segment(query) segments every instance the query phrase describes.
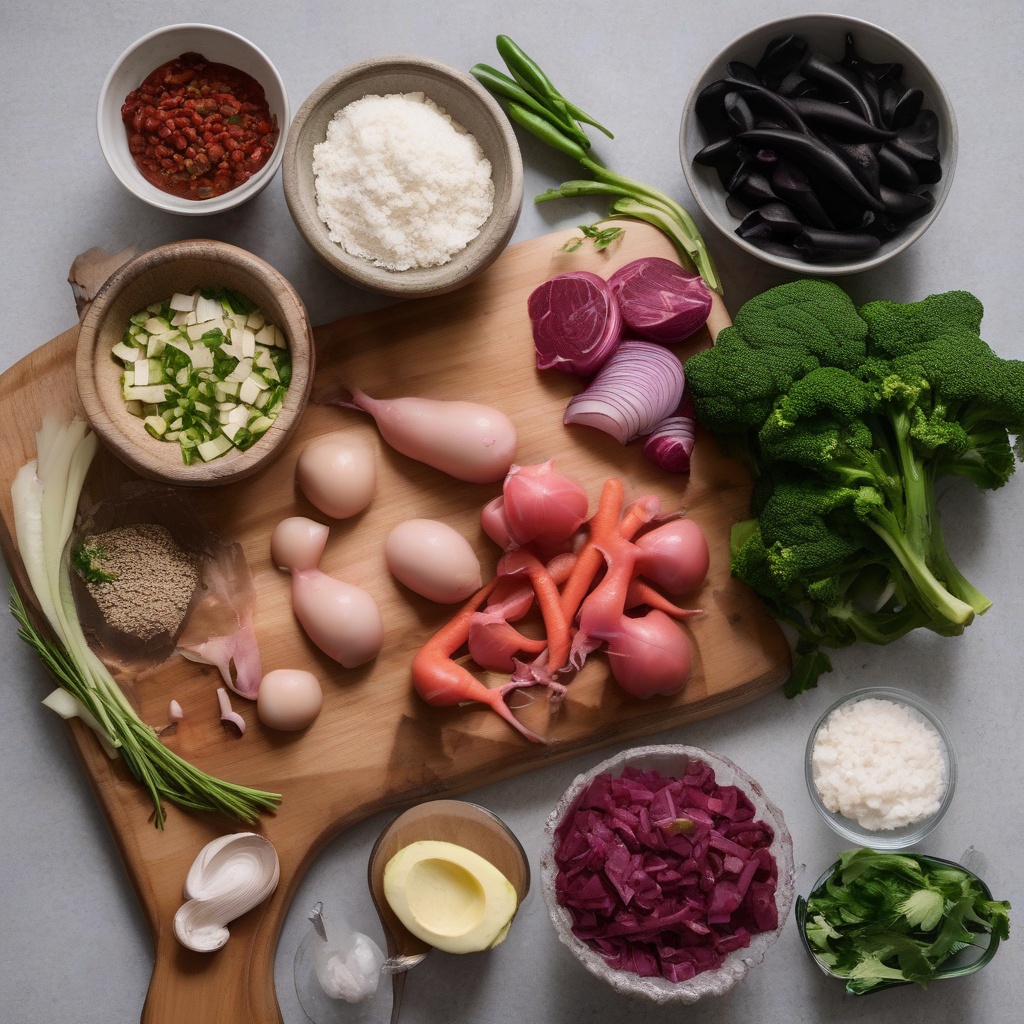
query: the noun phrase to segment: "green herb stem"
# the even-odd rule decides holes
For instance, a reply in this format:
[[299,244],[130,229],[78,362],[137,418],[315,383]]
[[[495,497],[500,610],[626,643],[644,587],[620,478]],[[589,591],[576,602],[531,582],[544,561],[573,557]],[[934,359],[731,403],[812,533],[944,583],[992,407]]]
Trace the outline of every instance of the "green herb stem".
[[280,795],[242,786],[214,778],[184,760],[163,744],[153,729],[139,719],[118,687],[99,688],[91,683],[61,644],[44,638],[31,623],[20,597],[12,587],[10,610],[20,626],[18,636],[33,648],[55,682],[80,702],[90,714],[103,723],[109,737],[134,777],[148,790],[154,802],[156,827],[163,828],[165,821],[162,800],[199,811],[221,813],[248,823],[255,821],[261,811],[273,809],[280,803]]

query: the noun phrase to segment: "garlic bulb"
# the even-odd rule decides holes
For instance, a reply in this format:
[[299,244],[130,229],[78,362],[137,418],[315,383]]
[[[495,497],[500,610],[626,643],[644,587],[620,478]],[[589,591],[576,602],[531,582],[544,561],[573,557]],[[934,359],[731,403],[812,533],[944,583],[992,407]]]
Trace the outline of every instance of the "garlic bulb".
[[184,884],[184,895],[187,901],[178,910],[174,919],[174,930],[179,941],[188,948],[200,952],[212,952],[224,946],[230,936],[226,925],[261,903],[276,889],[280,875],[279,860],[273,845],[263,837],[251,832],[241,832],[220,837],[210,842],[202,849],[190,868]]

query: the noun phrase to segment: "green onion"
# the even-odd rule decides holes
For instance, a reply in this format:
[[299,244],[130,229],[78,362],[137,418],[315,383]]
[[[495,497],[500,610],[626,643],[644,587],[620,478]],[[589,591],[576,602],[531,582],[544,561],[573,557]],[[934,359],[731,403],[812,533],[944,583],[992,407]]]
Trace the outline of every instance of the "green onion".
[[37,458],[21,467],[11,488],[17,544],[30,585],[52,636],[47,636],[31,622],[21,598],[12,587],[10,609],[19,624],[18,636],[32,647],[57,684],[74,699],[78,716],[94,730],[110,756],[120,755],[135,778],[146,788],[153,800],[155,825],[162,829],[165,819],[163,800],[191,809],[222,814],[248,823],[280,803],[281,796],[217,779],[194,767],[162,744],[154,730],[142,721],[101,660],[89,646],[80,623],[71,590],[70,565],[65,553],[73,527],[82,487],[96,449],[96,436],[88,433],[81,419],[62,425],[48,418],[37,433]]
[[[133,315],[123,340],[112,348],[112,357],[123,367],[122,392],[131,412],[141,415],[145,431],[154,438],[180,445],[183,463],[217,458],[234,448],[243,450],[256,442],[269,427],[282,402],[276,401],[268,415],[265,402],[255,401],[261,392],[280,385],[287,388],[291,373],[290,357],[283,333],[271,324],[248,298],[229,289],[205,290],[173,295],[171,299]],[[217,398],[219,389],[222,400],[231,402],[231,415],[215,416],[208,399]]]

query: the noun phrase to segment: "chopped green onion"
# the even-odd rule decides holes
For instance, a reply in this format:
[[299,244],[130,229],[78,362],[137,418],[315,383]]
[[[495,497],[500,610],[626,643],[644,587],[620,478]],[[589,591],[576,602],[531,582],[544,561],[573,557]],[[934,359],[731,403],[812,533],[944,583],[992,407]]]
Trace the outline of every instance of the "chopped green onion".
[[[186,295],[177,292],[169,299],[133,314],[123,340],[112,348],[112,357],[123,367],[122,392],[131,414],[141,417],[145,431],[154,438],[180,445],[183,464],[218,458],[234,448],[242,450],[256,444],[279,412],[292,373],[286,336],[246,297],[230,289],[205,290]],[[212,403],[228,403],[239,410],[239,418],[230,422],[246,425],[246,432],[223,429],[228,416],[213,413]]]

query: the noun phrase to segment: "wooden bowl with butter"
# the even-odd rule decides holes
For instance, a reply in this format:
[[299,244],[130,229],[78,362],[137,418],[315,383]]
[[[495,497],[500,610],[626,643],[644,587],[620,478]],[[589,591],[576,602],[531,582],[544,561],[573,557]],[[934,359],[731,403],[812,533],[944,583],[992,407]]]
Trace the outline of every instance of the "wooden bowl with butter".
[[216,240],[194,239],[167,244],[135,257],[115,271],[99,291],[81,322],[76,357],[76,374],[81,404],[92,428],[117,458],[143,477],[178,486],[217,486],[250,477],[275,458],[299,423],[311,390],[315,364],[312,329],[303,303],[290,283],[273,267],[243,249]]

